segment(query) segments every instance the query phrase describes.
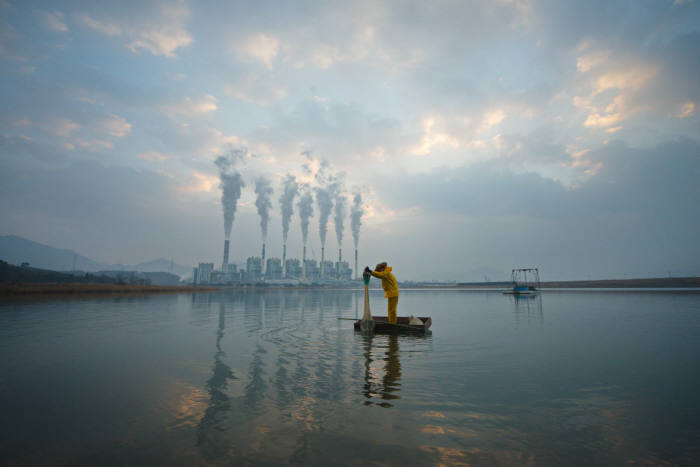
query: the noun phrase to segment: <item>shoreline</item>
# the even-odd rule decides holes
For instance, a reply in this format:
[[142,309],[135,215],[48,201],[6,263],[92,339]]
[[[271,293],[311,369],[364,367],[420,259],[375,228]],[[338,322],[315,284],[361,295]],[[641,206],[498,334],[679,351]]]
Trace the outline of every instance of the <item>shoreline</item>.
[[101,294],[105,295],[112,294],[143,294],[166,293],[195,292],[208,292],[220,290],[219,287],[168,286],[144,285],[111,284],[97,283],[13,283],[11,284],[0,284],[0,297],[4,297],[22,295],[84,295]]

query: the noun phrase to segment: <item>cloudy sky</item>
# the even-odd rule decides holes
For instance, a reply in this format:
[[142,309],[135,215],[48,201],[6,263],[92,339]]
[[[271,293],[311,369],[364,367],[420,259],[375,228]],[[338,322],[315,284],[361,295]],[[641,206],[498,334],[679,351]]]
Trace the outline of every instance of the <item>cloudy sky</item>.
[[[165,256],[185,265],[205,260],[220,263],[224,233],[216,157],[234,151],[246,153],[237,166],[245,183],[232,231],[232,258],[240,261],[260,251],[261,235],[253,185],[259,175],[270,179],[274,188],[267,254],[281,256],[280,183],[288,172],[313,188],[315,172],[324,165],[342,181],[346,195],[361,191],[365,213],[360,238],[360,260],[364,265],[389,260],[400,279],[503,279],[513,267],[539,266],[544,280],[700,274],[700,4],[694,0],[568,1],[555,0],[306,2],[140,2],[0,1],[0,234],[16,234],[57,247],[70,248],[99,261],[133,263]],[[320,257],[318,208],[315,204],[309,237],[309,256]],[[291,223],[288,256],[301,256],[300,224],[296,211]],[[338,244],[331,214],[326,249],[336,255]],[[342,245],[349,258],[353,245],[348,220]]]

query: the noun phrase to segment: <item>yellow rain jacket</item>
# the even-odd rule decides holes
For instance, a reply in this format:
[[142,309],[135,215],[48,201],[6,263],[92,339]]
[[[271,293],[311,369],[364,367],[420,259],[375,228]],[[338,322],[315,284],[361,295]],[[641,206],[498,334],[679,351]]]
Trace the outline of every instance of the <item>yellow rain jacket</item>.
[[392,273],[392,267],[387,267],[384,271],[380,272],[374,271],[370,271],[373,276],[382,279],[382,288],[384,289],[386,298],[397,297],[399,296],[399,290],[396,278]]

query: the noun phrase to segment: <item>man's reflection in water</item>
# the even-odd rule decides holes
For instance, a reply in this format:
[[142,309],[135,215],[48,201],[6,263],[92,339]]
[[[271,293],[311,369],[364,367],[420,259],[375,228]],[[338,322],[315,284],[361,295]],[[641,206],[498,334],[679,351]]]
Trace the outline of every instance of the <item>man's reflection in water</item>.
[[388,345],[384,360],[386,362],[385,367],[385,373],[382,386],[381,397],[384,400],[400,399],[398,393],[400,390],[401,367],[399,357],[399,350],[398,335],[390,335],[388,338]]
[[222,351],[221,344],[225,329],[225,308],[222,302],[219,311],[219,322],[216,341],[216,350],[211,377],[207,380],[206,385],[210,398],[209,404],[198,426],[197,433],[197,446],[206,459],[219,459],[227,452],[229,443],[226,434],[226,419],[231,409],[231,403],[230,398],[226,393],[228,381],[236,378],[229,366],[224,363],[225,352]]
[[373,339],[379,340],[380,337],[369,335],[363,336],[364,344],[365,372],[363,394],[367,399],[364,404],[369,405],[373,404],[371,399],[378,397],[382,399],[382,402],[374,402],[375,404],[386,408],[393,407],[393,404],[387,401],[401,399],[399,394],[400,388],[401,368],[399,354],[399,335],[390,335],[385,337],[387,344],[383,360],[385,363],[383,369],[383,374],[380,385],[375,381],[375,377],[380,370],[379,368],[373,367],[372,349]]

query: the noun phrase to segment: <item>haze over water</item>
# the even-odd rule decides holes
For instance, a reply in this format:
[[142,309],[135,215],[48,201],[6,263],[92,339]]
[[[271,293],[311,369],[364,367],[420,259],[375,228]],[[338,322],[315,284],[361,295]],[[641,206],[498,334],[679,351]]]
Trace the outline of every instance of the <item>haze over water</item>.
[[[0,409],[5,423],[0,424],[0,462],[26,464],[194,464],[436,464],[440,463],[578,465],[670,462],[681,466],[697,463],[700,443],[700,378],[696,369],[700,348],[700,294],[640,293],[545,293],[541,298],[517,300],[499,293],[451,291],[402,291],[398,313],[433,317],[432,334],[424,337],[386,336],[367,337],[353,331],[350,319],[362,314],[362,293],[350,291],[284,291],[244,292],[229,290],[218,293],[41,301],[17,300],[0,302]],[[373,313],[384,313],[385,299],[372,293]]]

